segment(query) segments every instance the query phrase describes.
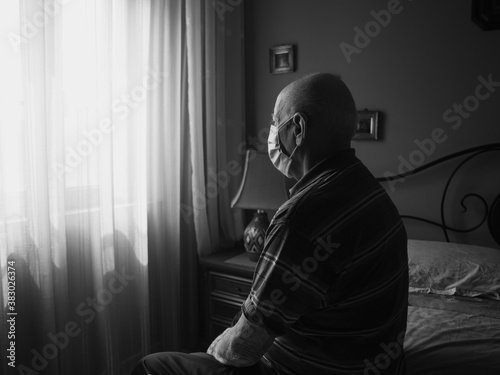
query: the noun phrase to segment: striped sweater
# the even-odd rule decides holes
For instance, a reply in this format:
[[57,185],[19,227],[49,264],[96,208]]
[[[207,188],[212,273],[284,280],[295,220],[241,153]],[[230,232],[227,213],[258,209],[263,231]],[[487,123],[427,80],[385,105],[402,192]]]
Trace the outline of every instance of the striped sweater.
[[250,294],[241,309],[249,320],[262,325],[276,338],[265,357],[280,374],[366,374],[370,375],[389,374],[405,374],[405,363],[402,345],[406,328],[408,297],[407,235],[396,208],[385,191],[350,149],[339,153],[323,161],[310,170],[291,190],[291,198],[282,205],[272,220],[266,235],[265,247],[257,265]]

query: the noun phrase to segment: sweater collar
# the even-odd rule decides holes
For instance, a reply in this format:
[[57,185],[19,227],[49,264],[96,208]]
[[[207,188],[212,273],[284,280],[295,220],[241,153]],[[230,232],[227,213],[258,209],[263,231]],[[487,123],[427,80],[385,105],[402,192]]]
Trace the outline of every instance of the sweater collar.
[[292,197],[309,185],[319,176],[326,171],[336,171],[341,170],[348,166],[360,161],[355,155],[355,150],[351,148],[350,149],[344,150],[324,159],[318,163],[305,174],[289,191]]

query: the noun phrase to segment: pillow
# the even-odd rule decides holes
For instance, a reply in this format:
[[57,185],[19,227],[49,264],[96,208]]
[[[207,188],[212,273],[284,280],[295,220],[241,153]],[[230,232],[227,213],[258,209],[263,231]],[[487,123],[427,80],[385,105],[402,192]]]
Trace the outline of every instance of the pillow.
[[472,297],[480,296],[500,300],[500,250],[496,249],[464,244],[416,240],[408,240],[409,276],[409,292],[415,292],[430,293],[448,295],[458,295]]

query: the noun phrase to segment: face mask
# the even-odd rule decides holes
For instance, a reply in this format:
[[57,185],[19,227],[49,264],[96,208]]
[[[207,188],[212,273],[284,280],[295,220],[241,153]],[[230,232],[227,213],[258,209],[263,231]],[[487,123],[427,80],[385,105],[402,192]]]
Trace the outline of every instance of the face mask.
[[279,129],[286,125],[289,121],[293,119],[295,115],[280,125],[271,125],[268,140],[268,154],[275,168],[283,174],[289,178],[293,177],[289,174],[289,170],[292,162],[292,157],[299,145],[297,145],[289,156],[283,153],[280,146],[279,137]]

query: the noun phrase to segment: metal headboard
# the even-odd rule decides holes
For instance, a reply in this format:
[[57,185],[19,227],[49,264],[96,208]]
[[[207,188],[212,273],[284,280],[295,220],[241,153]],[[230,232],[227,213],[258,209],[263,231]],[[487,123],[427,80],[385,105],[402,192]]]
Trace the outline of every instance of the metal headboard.
[[[420,221],[438,227],[442,229],[447,242],[450,242],[448,231],[463,233],[473,232],[479,228],[487,221],[489,230],[491,235],[496,242],[500,245],[500,194],[497,195],[490,205],[483,196],[476,193],[468,193],[463,196],[460,202],[464,212],[468,211],[464,201],[471,197],[477,198],[482,204],[484,208],[484,214],[479,223],[468,228],[463,229],[451,227],[446,223],[445,212],[445,203],[451,182],[462,167],[471,160],[484,153],[500,151],[500,143],[493,143],[463,150],[438,159],[407,172],[386,177],[377,177],[378,182],[385,182],[404,179],[410,175],[414,175],[452,159],[463,157],[468,154],[455,168],[450,175],[446,183],[441,196],[440,212],[441,222],[434,221],[421,217],[409,215],[400,215],[404,218]],[[500,165],[497,173],[500,173]]]

